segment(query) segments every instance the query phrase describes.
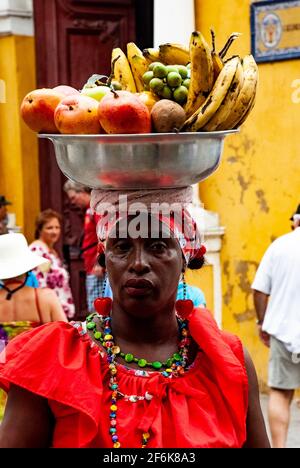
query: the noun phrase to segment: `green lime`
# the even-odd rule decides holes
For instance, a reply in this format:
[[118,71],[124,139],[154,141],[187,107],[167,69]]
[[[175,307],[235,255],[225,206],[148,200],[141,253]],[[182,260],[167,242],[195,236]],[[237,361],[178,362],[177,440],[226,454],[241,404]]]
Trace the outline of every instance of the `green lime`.
[[179,65],[178,67],[178,71],[184,81],[188,76],[188,69],[184,66],[183,65]]
[[174,65],[168,65],[166,66],[167,72],[168,74],[172,72],[178,73],[178,67]]
[[158,94],[165,99],[172,100],[173,95],[172,92],[171,88],[169,86],[165,85],[161,92]]
[[170,72],[167,77],[167,81],[168,85],[172,88],[175,88],[181,85],[182,81],[181,75],[177,72]]
[[153,69],[153,71],[154,77],[163,79],[164,78],[168,75],[165,65],[161,64],[157,64]]
[[153,71],[154,67],[158,65],[164,65],[160,62],[153,62],[149,65],[148,69],[149,71]]
[[149,85],[149,84],[153,77],[154,76],[152,71],[147,71],[149,72],[144,73],[143,78],[143,82],[144,80],[145,85]]
[[173,93],[174,99],[178,104],[183,104],[187,101],[188,93],[188,89],[184,86],[179,86],[179,87],[175,89]]
[[157,94],[158,94],[163,90],[164,86],[165,86],[163,81],[161,79],[157,78],[153,78],[150,82],[150,89],[156,93]]
[[182,84],[184,86],[188,89],[189,89],[191,80],[189,79],[191,78],[188,78],[184,80]]

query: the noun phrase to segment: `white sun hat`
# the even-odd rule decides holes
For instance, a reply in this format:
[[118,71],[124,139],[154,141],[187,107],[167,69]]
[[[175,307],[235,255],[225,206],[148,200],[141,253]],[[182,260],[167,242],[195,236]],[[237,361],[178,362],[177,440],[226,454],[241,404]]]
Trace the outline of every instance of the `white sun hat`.
[[17,234],[11,233],[9,234],[0,235],[0,280],[14,278],[28,272],[42,264],[48,263],[50,261],[30,251],[27,241],[23,234]]

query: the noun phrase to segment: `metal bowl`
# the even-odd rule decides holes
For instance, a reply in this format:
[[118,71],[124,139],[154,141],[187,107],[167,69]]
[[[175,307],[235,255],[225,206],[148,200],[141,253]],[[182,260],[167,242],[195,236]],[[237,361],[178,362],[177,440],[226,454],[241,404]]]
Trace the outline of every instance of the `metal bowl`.
[[70,179],[92,188],[113,189],[126,189],[182,187],[194,184],[206,178],[214,172],[219,165],[224,143],[225,136],[235,133],[239,130],[232,130],[221,132],[210,132],[167,134],[101,135],[80,135],[40,134],[39,138],[48,138],[53,142],[58,165],[63,173]]

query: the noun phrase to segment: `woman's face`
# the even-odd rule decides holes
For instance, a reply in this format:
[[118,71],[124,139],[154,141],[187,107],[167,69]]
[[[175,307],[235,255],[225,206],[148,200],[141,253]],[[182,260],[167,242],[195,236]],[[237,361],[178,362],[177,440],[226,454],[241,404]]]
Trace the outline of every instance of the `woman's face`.
[[58,240],[60,236],[61,230],[60,222],[57,218],[53,218],[49,220],[44,224],[40,234],[40,239],[44,241],[47,245],[54,245]]
[[141,238],[133,239],[127,236],[108,239],[106,251],[106,265],[113,293],[114,301],[129,314],[148,317],[169,306],[174,307],[180,275],[183,269],[183,259],[181,249],[176,239],[170,237],[164,238],[160,235],[155,238]]

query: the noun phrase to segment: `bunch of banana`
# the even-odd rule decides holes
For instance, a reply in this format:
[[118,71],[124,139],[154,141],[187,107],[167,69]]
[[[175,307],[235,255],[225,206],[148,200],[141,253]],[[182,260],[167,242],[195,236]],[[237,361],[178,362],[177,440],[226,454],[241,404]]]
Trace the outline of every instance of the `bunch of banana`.
[[205,126],[203,129],[205,131],[216,131],[219,125],[221,125],[226,121],[229,116],[231,112],[232,107],[235,105],[244,82],[243,67],[241,61],[238,56],[238,63],[234,77],[227,93],[222,103],[217,111],[214,115]]
[[217,79],[211,91],[205,101],[184,124],[182,130],[187,131],[196,132],[202,129],[210,120],[219,109],[227,94],[232,84],[236,74],[240,59],[238,57],[234,57],[226,62]]
[[248,116],[254,105],[258,79],[258,67],[252,55],[248,55],[242,60],[237,56],[233,57],[226,61],[214,85],[212,90],[204,103],[200,107],[183,125],[182,130],[194,132],[201,131],[206,131],[227,130],[236,128],[242,124]]
[[246,119],[253,108],[255,103],[256,92],[258,83],[258,67],[252,55],[248,55],[243,60],[243,84],[235,102],[230,107],[230,111],[226,119],[225,119],[218,125],[217,130],[223,130],[238,128]]

